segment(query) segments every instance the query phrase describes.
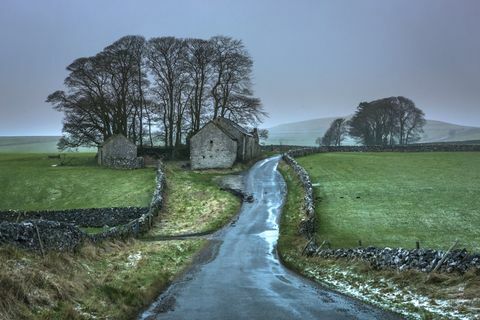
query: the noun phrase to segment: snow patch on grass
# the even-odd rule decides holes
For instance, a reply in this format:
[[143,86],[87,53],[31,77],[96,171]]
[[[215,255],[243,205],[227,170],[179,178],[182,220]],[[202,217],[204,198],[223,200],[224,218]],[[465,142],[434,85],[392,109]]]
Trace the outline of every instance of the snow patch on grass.
[[137,252],[132,254],[131,253],[128,257],[126,265],[127,268],[135,268],[138,264],[138,263],[142,258],[142,252],[140,251]]
[[412,319],[423,319],[424,315],[418,314],[419,310],[424,310],[437,318],[458,319],[464,320],[473,319],[480,319],[480,316],[475,313],[475,311],[461,313],[458,311],[466,300],[459,299],[449,300],[434,299],[415,293],[410,290],[401,288],[390,281],[380,278],[374,280],[376,281],[363,279],[353,272],[335,267],[327,268],[307,267],[305,271],[307,275],[332,288],[338,291],[353,297],[381,307],[394,311]]

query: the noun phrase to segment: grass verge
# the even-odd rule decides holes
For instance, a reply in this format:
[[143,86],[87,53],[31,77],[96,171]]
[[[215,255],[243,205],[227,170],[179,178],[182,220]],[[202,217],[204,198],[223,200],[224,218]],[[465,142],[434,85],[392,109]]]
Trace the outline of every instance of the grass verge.
[[185,265],[189,263],[193,254],[201,247],[204,241],[200,240],[157,242],[146,242],[135,240],[125,241],[106,242],[99,246],[86,245],[76,254],[50,253],[44,258],[35,254],[8,247],[0,247],[0,288],[0,319],[132,319],[139,310],[149,304]]
[[167,186],[168,191],[165,206],[162,214],[162,218],[158,223],[156,231],[153,235],[162,236],[167,236],[194,233],[206,233],[211,232],[220,228],[230,221],[234,215],[238,212],[241,202],[239,198],[228,192],[220,190],[219,186],[215,179],[219,176],[238,172],[242,167],[231,170],[210,170],[202,171],[182,170],[180,162],[171,162],[166,164]]
[[453,274],[435,274],[428,278],[427,274],[413,271],[403,272],[397,272],[393,270],[374,270],[367,264],[358,261],[332,260],[315,257],[307,257],[300,255],[307,242],[303,237],[298,234],[298,226],[303,216],[302,209],[304,195],[300,182],[290,167],[282,162],[279,168],[287,184],[288,192],[280,223],[280,235],[277,247],[280,256],[286,266],[304,276],[333,289],[364,301],[402,314],[408,318],[417,319],[474,319],[480,312],[480,299],[478,295],[480,291],[480,271],[472,271],[463,275]]

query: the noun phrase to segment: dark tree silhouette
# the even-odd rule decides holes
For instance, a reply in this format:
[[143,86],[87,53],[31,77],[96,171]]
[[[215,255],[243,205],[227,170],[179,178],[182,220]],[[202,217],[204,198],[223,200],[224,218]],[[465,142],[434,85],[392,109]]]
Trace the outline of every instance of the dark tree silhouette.
[[342,142],[345,138],[348,132],[348,121],[344,118],[338,118],[333,120],[329,127],[322,138],[318,138],[316,141],[317,144],[327,146],[340,146]]
[[349,134],[360,142],[365,145],[383,145],[406,144],[416,141],[420,138],[425,122],[423,111],[417,108],[411,100],[403,97],[392,97],[369,102],[363,102],[359,105],[355,114],[349,123],[350,127]]
[[62,142],[58,145],[63,148],[98,145],[113,134],[121,133],[139,145],[143,145],[145,136],[148,144],[153,145],[159,132],[161,141],[166,147],[177,148],[196,132],[207,122],[216,117],[223,116],[244,125],[257,125],[267,115],[264,111],[260,100],[253,96],[251,81],[253,62],[241,41],[222,36],[214,37],[208,40],[196,39],[180,39],[172,37],[151,38],[148,42],[142,36],[125,36],[108,46],[95,56],[77,59],[67,67],[68,75],[65,81],[66,91],[57,91],[48,96],[47,101],[53,104],[55,109],[65,113]]

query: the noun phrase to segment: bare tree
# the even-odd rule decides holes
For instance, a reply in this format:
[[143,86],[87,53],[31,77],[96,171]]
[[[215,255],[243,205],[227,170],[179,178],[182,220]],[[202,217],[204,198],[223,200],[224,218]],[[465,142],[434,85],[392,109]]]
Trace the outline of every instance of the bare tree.
[[145,76],[140,67],[142,57],[139,52],[144,44],[144,38],[137,36],[127,36],[118,40],[93,57],[81,58],[76,60],[66,68],[69,74],[65,80],[66,91],[58,91],[52,94],[47,98],[47,102],[52,103],[56,109],[65,113],[63,132],[65,136],[62,140],[61,147],[77,147],[81,145],[97,145],[113,134],[122,133],[136,142],[139,129],[137,123],[139,118],[136,91],[141,87],[145,87]]
[[114,133],[114,114],[111,109],[111,100],[108,88],[108,75],[97,57],[89,57],[87,58],[79,58],[67,67],[69,74],[65,80],[65,85],[68,91],[56,91],[48,96],[47,102],[53,104],[55,109],[65,113],[63,128],[64,137],[62,140],[62,147],[67,147],[90,146],[99,144]]
[[416,107],[413,101],[407,98],[399,96],[395,98],[394,102],[398,121],[398,130],[399,128],[398,137],[398,144],[408,144],[416,141],[420,138],[420,134],[423,133],[423,127],[425,124],[424,114],[423,111]]
[[184,41],[171,37],[163,37],[161,38],[153,38],[148,41],[148,66],[155,79],[155,87],[153,91],[160,102],[158,105],[160,106],[163,118],[165,134],[164,140],[166,147],[172,147],[181,141],[181,129],[187,101],[186,97],[189,97],[187,85],[188,79],[185,70],[185,63],[186,45]]
[[348,131],[348,127],[346,118],[338,118],[333,120],[329,128],[325,133],[323,137],[316,140],[316,143],[320,145],[331,146],[340,146],[342,142],[345,138]]
[[190,80],[190,84],[192,93],[189,105],[190,124],[191,134],[196,133],[201,127],[203,118],[206,117],[208,111],[207,108],[208,91],[212,77],[213,48],[210,41],[199,39],[187,39],[186,42],[187,47],[186,64],[186,71]]
[[140,115],[144,100],[143,89],[146,84],[146,76],[142,68],[145,39],[140,36],[125,36],[116,41],[111,45],[105,48],[99,55],[109,76],[109,85],[112,95],[114,112],[116,112],[115,133],[121,133],[130,138],[136,142],[138,133],[142,131],[137,129],[137,122],[141,122]]
[[251,77],[253,62],[245,48],[241,40],[236,40],[229,37],[217,36],[210,39],[213,49],[214,54],[213,65],[213,81],[210,92],[213,100],[213,118],[220,117],[227,117],[241,124],[257,124],[266,114],[263,110],[260,99],[253,97],[251,81]]

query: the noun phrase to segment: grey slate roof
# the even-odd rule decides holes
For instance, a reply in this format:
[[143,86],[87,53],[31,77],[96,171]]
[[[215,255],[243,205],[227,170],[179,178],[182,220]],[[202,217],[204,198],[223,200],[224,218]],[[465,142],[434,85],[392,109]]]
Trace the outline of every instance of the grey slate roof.
[[229,119],[223,117],[219,117],[214,120],[221,122],[222,122],[226,125],[231,127],[239,131],[243,134],[250,136],[251,136],[251,133],[247,130],[239,125],[233,121]]

